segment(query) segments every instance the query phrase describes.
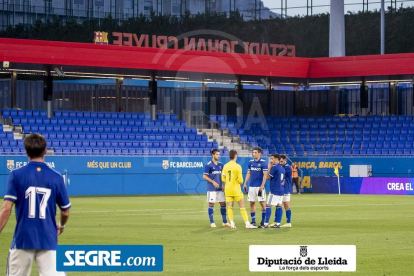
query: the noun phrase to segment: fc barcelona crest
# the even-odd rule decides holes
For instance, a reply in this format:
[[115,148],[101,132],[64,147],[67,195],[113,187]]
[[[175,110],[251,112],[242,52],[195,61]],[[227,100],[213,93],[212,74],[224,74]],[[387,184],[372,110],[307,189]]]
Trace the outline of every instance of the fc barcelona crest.
[[162,166],[164,170],[167,170],[169,167],[169,161],[167,160],[163,160]]
[[7,170],[8,168],[11,172],[15,167],[15,163],[14,160],[7,160]]
[[104,45],[108,45],[108,34],[107,32],[103,32],[97,31],[98,32],[94,32],[94,42],[95,44]]

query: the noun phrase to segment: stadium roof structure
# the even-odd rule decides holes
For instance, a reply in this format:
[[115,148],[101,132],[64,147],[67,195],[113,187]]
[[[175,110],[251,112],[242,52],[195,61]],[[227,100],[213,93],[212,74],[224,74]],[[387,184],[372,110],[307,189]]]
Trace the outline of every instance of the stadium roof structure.
[[306,81],[320,85],[361,83],[363,79],[368,82],[407,81],[412,81],[414,73],[414,53],[341,57],[329,58],[310,58],[286,57],[198,51],[105,45],[97,45],[93,44],[0,38],[0,62],[9,61],[9,68],[1,68],[0,73],[9,73],[14,70],[19,74],[43,74],[47,68],[61,66],[68,77],[113,78],[126,78],[149,79],[152,72],[156,72],[156,79],[167,79],[179,81],[199,81],[212,80],[233,83],[238,77],[244,81],[259,82],[260,78],[267,77],[278,85],[295,85],[302,84]]

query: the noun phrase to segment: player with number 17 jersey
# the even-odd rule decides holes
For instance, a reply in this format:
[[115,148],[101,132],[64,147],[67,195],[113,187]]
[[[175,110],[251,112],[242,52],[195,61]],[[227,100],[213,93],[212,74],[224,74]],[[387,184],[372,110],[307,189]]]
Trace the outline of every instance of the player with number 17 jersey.
[[56,214],[56,204],[63,210],[68,210],[71,206],[62,175],[50,168],[43,162],[29,162],[26,166],[12,171],[9,178],[8,187],[4,199],[14,202],[16,205],[15,209],[17,222],[11,248],[23,249],[56,250],[57,242],[57,227],[55,218]]

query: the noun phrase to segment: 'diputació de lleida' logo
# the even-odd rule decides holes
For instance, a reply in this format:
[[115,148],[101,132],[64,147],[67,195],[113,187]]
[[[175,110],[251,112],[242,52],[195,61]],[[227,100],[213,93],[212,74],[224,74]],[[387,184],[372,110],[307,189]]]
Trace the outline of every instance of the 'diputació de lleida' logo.
[[11,172],[15,167],[15,163],[14,160],[7,160],[7,170],[8,168]]
[[162,166],[164,170],[167,170],[169,167],[169,161],[167,160],[163,160]]
[[307,250],[307,246],[300,246],[300,256],[302,257],[306,257],[308,253]]

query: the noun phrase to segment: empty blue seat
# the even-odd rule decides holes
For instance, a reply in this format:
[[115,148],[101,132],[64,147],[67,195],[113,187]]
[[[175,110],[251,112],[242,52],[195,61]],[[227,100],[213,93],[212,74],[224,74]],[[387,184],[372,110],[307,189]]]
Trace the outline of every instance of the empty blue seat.
[[[88,148],[89,147],[96,147],[96,141],[80,141],[82,145],[82,147]],[[76,143],[75,144],[76,146]]]
[[5,118],[6,119],[11,117],[11,110],[7,109],[3,109],[2,111],[2,115],[4,119]]
[[366,154],[369,155],[373,155],[375,150],[373,149],[375,148],[370,148],[366,149]]
[[126,149],[127,148],[131,148],[132,146],[132,142],[126,141],[125,144]]
[[341,130],[339,129],[344,130],[346,127],[346,123],[344,122],[339,122],[337,125],[338,130]]
[[12,124],[16,126],[18,126],[22,124],[21,121],[21,119],[19,118],[13,118],[12,120]]

